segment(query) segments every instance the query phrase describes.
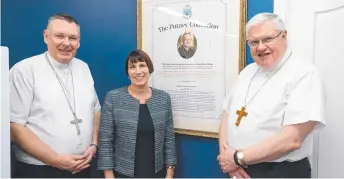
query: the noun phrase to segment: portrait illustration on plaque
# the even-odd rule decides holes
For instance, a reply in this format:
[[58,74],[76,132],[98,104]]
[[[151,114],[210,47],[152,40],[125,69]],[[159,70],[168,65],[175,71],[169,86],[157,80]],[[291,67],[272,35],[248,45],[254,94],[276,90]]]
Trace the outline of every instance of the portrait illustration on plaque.
[[194,35],[190,32],[184,32],[184,33],[180,35],[178,39],[178,43],[177,48],[178,46],[178,52],[181,57],[185,59],[188,59],[192,57],[196,53],[197,47],[197,41]]

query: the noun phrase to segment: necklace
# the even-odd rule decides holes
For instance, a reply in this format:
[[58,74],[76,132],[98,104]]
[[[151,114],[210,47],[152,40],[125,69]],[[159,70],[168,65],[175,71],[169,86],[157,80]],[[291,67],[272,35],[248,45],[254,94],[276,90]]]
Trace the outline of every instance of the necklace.
[[45,55],[46,60],[50,66],[54,73],[64,93],[65,98],[67,101],[70,109],[73,114],[74,119],[71,122],[70,120],[70,124],[74,124],[76,127],[77,132],[78,136],[80,134],[80,130],[79,123],[83,122],[82,121],[82,119],[78,119],[76,116],[75,109],[76,108],[75,101],[74,84],[73,75],[71,70],[72,83],[73,89],[73,94],[74,110],[73,109],[70,100],[68,98],[66,90],[64,86],[60,77],[57,72],[54,68],[49,60],[48,56],[47,55],[47,51]]
[[246,92],[244,105],[243,106],[241,109],[236,111],[236,113],[238,116],[238,117],[235,124],[237,126],[239,126],[242,119],[242,118],[247,116],[249,114],[244,110],[246,110],[246,106],[253,100],[260,91],[265,84],[277,73],[288,60],[292,54],[292,52],[290,52],[289,56],[288,56],[276,71],[271,75],[270,76],[260,87],[257,91],[248,102],[247,99],[247,98],[250,87],[253,80],[261,68],[258,68],[258,69],[255,73],[251,79],[249,83],[249,85]]

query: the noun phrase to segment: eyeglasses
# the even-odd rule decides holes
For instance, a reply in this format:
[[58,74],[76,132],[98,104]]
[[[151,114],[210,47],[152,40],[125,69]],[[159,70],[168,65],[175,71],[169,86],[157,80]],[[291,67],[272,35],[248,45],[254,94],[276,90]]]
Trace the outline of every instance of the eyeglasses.
[[272,45],[274,43],[276,38],[281,35],[283,31],[281,31],[275,36],[271,36],[273,37],[269,36],[264,38],[260,40],[255,40],[249,41],[249,40],[247,41],[248,45],[252,48],[256,48],[260,43],[261,42],[263,43],[261,44],[267,45],[265,46]]

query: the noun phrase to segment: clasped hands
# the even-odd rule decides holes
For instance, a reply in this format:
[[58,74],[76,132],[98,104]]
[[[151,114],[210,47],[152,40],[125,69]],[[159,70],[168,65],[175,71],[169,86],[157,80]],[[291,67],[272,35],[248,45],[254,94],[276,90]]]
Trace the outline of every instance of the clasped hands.
[[218,161],[221,168],[224,173],[228,173],[232,178],[250,178],[250,177],[243,168],[239,166],[235,163],[234,158],[235,149],[234,149],[230,146],[227,144],[223,145],[225,146],[219,146],[223,148],[219,151],[221,151],[217,158]]
[[74,174],[79,172],[86,168],[90,167],[90,163],[92,159],[95,155],[97,151],[97,148],[94,146],[89,146],[84,153],[85,154],[79,155],[71,155],[59,154],[53,164],[53,166],[58,168],[62,170],[67,170],[73,173]]

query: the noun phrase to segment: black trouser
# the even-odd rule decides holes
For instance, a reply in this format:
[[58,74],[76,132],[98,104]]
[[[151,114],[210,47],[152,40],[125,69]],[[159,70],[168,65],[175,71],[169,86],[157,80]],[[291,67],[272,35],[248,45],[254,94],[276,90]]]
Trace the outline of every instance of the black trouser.
[[136,174],[135,172],[134,177],[130,177],[122,174],[115,171],[113,171],[115,176],[115,178],[164,178],[166,177],[166,173],[167,171],[164,167],[163,169],[159,171],[160,172],[154,174],[151,176],[140,176],[136,175]]
[[311,178],[311,167],[308,158],[304,158],[304,159],[298,161],[292,162],[286,162],[288,161],[280,162],[269,162],[252,165],[249,165],[245,170],[251,178]]
[[16,161],[15,170],[13,178],[90,178],[90,167],[79,172],[75,174],[72,174],[71,172],[63,170],[58,169],[50,166],[44,165],[35,165],[24,163],[25,162]]

